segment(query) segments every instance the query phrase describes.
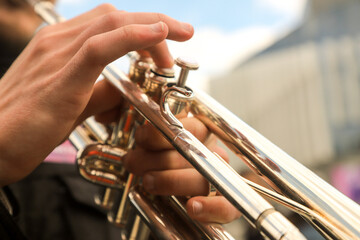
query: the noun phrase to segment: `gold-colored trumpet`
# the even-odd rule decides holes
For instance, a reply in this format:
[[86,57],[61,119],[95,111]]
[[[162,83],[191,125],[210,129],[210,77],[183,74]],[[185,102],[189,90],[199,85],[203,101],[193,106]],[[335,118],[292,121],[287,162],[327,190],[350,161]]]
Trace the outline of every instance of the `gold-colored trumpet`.
[[[123,229],[123,236],[126,240],[132,236],[136,239],[143,239],[146,235],[144,229],[139,227],[140,221],[128,216],[134,213],[134,207],[144,218],[155,236],[161,239],[230,239],[229,234],[224,231],[220,225],[212,224],[205,225],[192,220],[188,217],[181,201],[175,197],[163,197],[151,196],[143,191],[133,175],[126,172],[122,165],[122,159],[133,144],[133,133],[135,128],[144,121],[137,113],[130,104],[125,104],[122,108],[119,122],[114,129],[111,137],[109,138],[106,129],[102,127],[91,118],[87,120],[71,134],[70,139],[79,151],[77,162],[80,174],[87,180],[107,187],[103,197],[96,196],[96,202],[100,205],[109,210],[109,220],[117,226]],[[141,88],[148,97],[159,103],[164,85],[175,76],[172,69],[161,69],[154,67],[150,69],[150,64],[148,60],[135,55],[131,60],[129,78]],[[187,114],[190,110],[190,99],[180,94],[170,94],[167,99],[171,106],[171,111],[175,114]],[[114,188],[122,189],[121,199],[115,212],[111,211],[114,204],[114,192]],[[178,81],[184,84],[186,77],[184,73],[189,67],[185,67]],[[101,143],[88,144],[94,138]],[[178,64],[184,67],[185,62],[178,60]],[[173,86],[166,89],[173,89],[169,93],[174,90]],[[88,136],[81,133],[87,132]],[[86,137],[89,141],[83,141]],[[194,64],[192,68],[197,68]]]
[[[158,104],[142,90],[137,83],[131,80],[123,73],[108,65],[103,72],[104,77],[123,95],[131,107],[157,128],[172,145],[223,195],[243,214],[244,218],[266,238],[271,239],[305,239],[303,235],[284,217],[259,195],[258,192],[281,203],[287,207],[297,212],[307,220],[327,239],[360,239],[360,206],[349,199],[262,136],[207,95],[184,87],[182,79],[177,84],[168,86],[162,93],[160,101]],[[122,174],[121,159],[123,155],[117,149],[108,143],[104,145],[95,144],[95,148],[87,152],[89,165],[84,165],[88,179],[97,182],[102,178],[106,180],[104,186],[111,187],[125,188],[131,204],[156,237],[163,239],[184,239],[188,238],[203,239],[230,239],[226,232],[219,232],[217,226],[206,226],[188,219],[188,229],[201,230],[201,235],[180,233],[171,219],[173,212],[182,215],[184,211],[180,200],[174,197],[165,198],[147,195],[138,184],[123,185],[125,179],[129,179],[129,174]],[[191,113],[199,119],[248,165],[253,170],[266,180],[274,188],[276,192],[265,189],[242,178],[224,161],[209,150],[181,125],[171,111],[178,105],[190,106]],[[74,145],[80,148],[87,146],[94,146],[93,139],[99,138],[101,142],[106,138],[98,137],[100,131],[90,137],[88,133],[77,129],[72,135]],[[58,22],[61,18],[54,12],[48,3],[40,2],[34,2],[35,9],[44,20],[51,24]],[[187,71],[194,66],[186,62],[179,78],[186,78]],[[129,238],[135,234],[140,218],[136,218]],[[162,212],[164,204],[171,207],[171,211]],[[192,101],[190,105],[184,103],[191,95]],[[99,129],[95,123],[95,129]]]

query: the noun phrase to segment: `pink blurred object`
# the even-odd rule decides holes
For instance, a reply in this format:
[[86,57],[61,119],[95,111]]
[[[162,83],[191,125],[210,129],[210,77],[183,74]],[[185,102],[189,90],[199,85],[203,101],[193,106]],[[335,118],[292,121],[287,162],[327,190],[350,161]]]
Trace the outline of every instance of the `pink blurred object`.
[[349,164],[345,165],[341,165],[334,167],[331,173],[331,177],[332,185],[354,201],[358,203],[360,203],[360,164]]
[[49,155],[45,160],[45,162],[62,163],[69,164],[73,164],[75,163],[76,155],[77,152],[71,143],[67,140],[62,144],[55,148],[53,152],[49,154]]

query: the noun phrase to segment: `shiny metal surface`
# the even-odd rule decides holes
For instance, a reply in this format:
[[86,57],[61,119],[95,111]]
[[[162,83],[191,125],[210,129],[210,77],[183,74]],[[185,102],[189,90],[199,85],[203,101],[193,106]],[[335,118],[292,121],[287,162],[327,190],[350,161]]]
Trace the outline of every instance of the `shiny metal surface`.
[[[207,225],[205,229],[205,227],[199,227],[195,228],[189,225],[178,233],[182,236],[178,239],[204,239],[203,236],[209,236],[205,239],[231,239],[229,234],[219,226]],[[126,198],[129,194],[129,189],[133,186],[132,181],[127,180],[125,184],[124,191],[122,196],[122,200],[120,201],[120,205],[116,214],[110,212],[109,216],[109,220],[118,226],[124,228],[127,223],[126,219],[128,218],[129,210],[127,203]],[[164,236],[173,235],[169,229],[177,229],[181,226],[184,226],[184,222],[171,220],[170,221],[168,216],[164,221],[167,227],[163,229],[159,229],[158,225],[154,230],[153,227],[150,227],[153,231],[155,235],[161,239]],[[153,218],[153,211],[148,211],[147,209],[152,209],[155,202],[151,199],[141,204],[141,206],[137,206],[138,211],[146,216],[145,219],[149,218]],[[156,75],[151,75],[150,79],[148,79],[148,82],[151,81],[161,86],[166,82],[162,79],[165,77]],[[161,97],[153,95],[157,93],[157,89],[145,89],[146,94],[150,91],[153,92],[149,95],[154,99]],[[159,215],[168,214],[170,208],[163,208]],[[186,210],[178,208],[177,214],[186,215]],[[124,130],[123,125],[121,120],[118,125],[120,129]],[[192,96],[190,91],[184,89],[185,93],[190,93],[190,97]],[[129,173],[128,179],[132,179],[133,175]],[[187,102],[187,109],[187,113],[189,110],[189,105]],[[118,139],[122,139],[125,135],[121,135]],[[151,226],[155,223],[153,222],[147,224]],[[169,109],[168,116],[172,116]],[[193,221],[191,221],[192,225],[197,224]],[[187,229],[193,229],[190,233],[186,233],[190,230]],[[188,216],[186,219],[187,221],[191,220]],[[125,116],[130,112],[125,111]],[[174,122],[178,119],[173,118]],[[124,145],[120,144],[120,146],[126,146],[126,144]],[[178,219],[178,217],[173,217],[174,219]],[[114,135],[113,135],[111,139],[114,139]],[[119,146],[119,144],[115,144],[115,146]],[[145,88],[148,85],[144,85]],[[129,119],[127,115],[126,119]],[[173,216],[173,213],[169,214]],[[221,237],[215,237],[217,236],[223,236]],[[205,232],[210,232],[206,234]]]
[[[263,229],[264,227],[264,231],[260,231],[266,236],[270,235],[275,237],[275,239],[296,239],[299,235],[300,233],[298,229],[294,227],[294,225],[289,222],[283,215],[279,214],[279,212],[269,211],[270,212],[265,212],[261,217],[258,222],[258,228]],[[273,224],[278,222],[282,223],[280,224],[282,225]],[[267,231],[272,231],[268,233],[264,232]],[[286,231],[285,232],[282,230],[286,229]]]
[[176,65],[178,65],[181,69],[178,79],[177,84],[177,86],[181,87],[185,87],[186,82],[188,74],[190,70],[197,70],[199,67],[198,63],[196,61],[192,61],[192,60],[179,57],[175,60]]
[[196,232],[191,234],[196,240],[195,236],[197,236],[197,239],[225,239],[230,240],[234,238],[219,224],[213,223],[202,223],[194,220],[189,217],[184,206],[185,206],[187,199],[186,197],[165,196],[167,197],[162,197],[162,203],[166,206],[164,207],[170,206],[187,224],[187,229],[191,229]]
[[[291,198],[291,201],[280,200],[284,203],[305,212],[309,209],[320,218],[308,218],[318,230],[322,232],[324,236],[330,239],[360,239],[359,231],[360,227],[360,213],[359,206],[344,196],[314,174],[271,143],[208,96],[197,93],[192,106],[192,113],[203,122],[258,174],[262,176],[280,193]],[[256,192],[224,161],[210,151],[188,131],[183,128],[168,109],[165,96],[160,106],[152,98],[152,94],[158,94],[158,89],[152,85],[162,84],[161,77],[165,77],[152,72],[148,77],[159,81],[149,81],[148,95],[141,90],[138,85],[130,80],[126,75],[109,64],[103,71],[104,76],[143,117],[156,127],[191,164],[210,182],[241,212],[251,225],[259,230],[267,239],[305,239],[290,223]],[[115,174],[104,171],[107,174],[99,174],[93,169],[110,169],[105,165],[122,157],[109,145],[104,148],[99,144],[90,144],[91,148],[86,150],[86,157],[81,160],[89,162],[90,170],[84,171],[96,181],[100,177],[116,184],[120,178]],[[157,229],[171,230],[164,232],[167,239],[177,239],[176,228],[168,226],[168,222],[162,219],[161,214],[142,214],[144,219],[151,218],[150,222],[157,225]],[[143,206],[138,208],[138,212],[155,212],[150,208],[155,208],[156,204],[153,200],[148,204],[141,190],[132,191],[129,186],[129,194],[134,206]],[[41,2],[35,2],[35,9],[48,23],[53,24],[62,20],[48,5]],[[88,146],[92,139],[80,139],[83,134],[80,130],[72,134],[76,146]],[[179,84],[180,88],[184,84],[182,80],[186,79],[189,67],[183,64],[183,73]],[[295,205],[300,204],[304,206],[304,209]]]
[[[197,92],[192,111],[194,115],[204,123],[231,149],[243,160],[272,186],[279,192],[297,202],[306,206],[325,218],[334,225],[325,229],[322,225],[315,228],[320,228],[324,235],[332,239],[340,237],[336,232],[340,231],[344,233],[341,237],[352,239],[360,238],[360,206],[348,198],[277,147],[235,116],[210,97],[204,94]],[[312,223],[318,225],[317,220]]]
[[115,191],[111,188],[106,188],[103,194],[102,195],[98,194],[97,193],[94,197],[95,204],[96,204],[102,208],[110,211],[114,204],[114,200],[115,196],[114,197]]
[[152,201],[145,197],[144,193],[140,190],[132,189],[129,194],[130,200],[140,214],[140,215],[144,220],[147,224],[152,232],[160,239],[175,239],[180,240],[184,238],[173,225],[169,223],[162,213],[154,206]]
[[101,143],[105,143],[108,141],[109,137],[109,133],[104,125],[98,123],[94,118],[95,117],[90,117],[84,121],[83,124],[85,128],[89,133],[88,134],[94,137],[94,140]]
[[70,134],[69,139],[76,149],[79,150],[84,148],[88,145],[94,143],[94,140],[89,137],[88,133],[85,129],[81,128],[77,128]]
[[49,1],[29,0],[28,1],[29,3],[34,6],[34,9],[37,14],[43,18],[45,22],[51,25],[52,24],[56,24],[56,23],[64,21],[65,19],[57,14],[53,9],[54,9],[54,5]]
[[129,219],[129,214],[134,214],[131,207],[129,206],[128,197],[129,192],[130,188],[136,184],[136,177],[132,174],[128,174],[128,178],[124,187],[124,189],[122,193],[121,194],[121,198],[120,203],[116,212],[116,213],[112,212],[108,212],[108,220],[118,227],[125,229]]
[[152,63],[152,59],[149,57],[143,57],[137,54],[131,54],[130,59],[130,64],[129,77],[132,81],[136,83],[140,86],[142,86],[144,79],[144,77],[148,69],[151,67]]
[[[108,79],[141,114],[158,129],[163,133],[163,134],[184,157],[205,177],[231,202],[243,213],[245,218],[249,221],[251,225],[256,226],[256,223],[262,212],[272,208],[272,206],[247,185],[240,177],[227,163],[220,159],[210,151],[190,133],[181,127],[170,115],[170,113],[160,111],[160,107],[132,83],[125,74],[116,70],[108,65],[103,72],[104,76]],[[168,117],[164,118],[162,114],[169,115]],[[267,236],[271,239],[276,239],[271,236]],[[299,239],[304,239],[300,234]]]
[[123,149],[110,147],[107,145],[96,143],[87,145],[85,148],[83,148],[78,152],[77,161],[78,170],[82,177],[91,182],[102,185],[108,187],[112,187],[122,189],[126,180],[128,174],[122,166],[121,160],[126,153]]
[[[154,234],[159,239],[181,239],[196,240],[200,239],[204,240],[217,239],[215,240],[225,239],[232,240],[232,236],[223,229],[221,225],[217,224],[201,224],[190,219],[183,208],[181,203],[174,197],[166,197],[152,196],[143,191],[138,185],[137,187],[132,188],[129,194],[130,201],[138,210],[142,218],[147,224]],[[168,209],[172,209],[172,211],[168,211]]]
[[[108,81],[123,94],[124,98],[132,105],[165,136],[184,157],[202,174],[207,177],[210,182],[216,186],[218,190],[240,210],[253,226],[256,226],[256,222],[262,211],[273,208],[253,190],[241,180],[241,179],[230,166],[225,163],[210,151],[190,133],[178,125],[177,121],[174,121],[171,113],[162,112],[158,104],[148,96],[122,72],[118,70],[111,65],[107,65],[102,73],[106,79]],[[59,18],[55,18],[56,14],[54,14],[54,19],[47,21],[51,24],[56,22]],[[35,8],[41,8],[43,2],[37,2]],[[41,15],[41,10],[37,12]],[[298,239],[302,239],[301,235]],[[163,115],[167,116],[165,119]]]

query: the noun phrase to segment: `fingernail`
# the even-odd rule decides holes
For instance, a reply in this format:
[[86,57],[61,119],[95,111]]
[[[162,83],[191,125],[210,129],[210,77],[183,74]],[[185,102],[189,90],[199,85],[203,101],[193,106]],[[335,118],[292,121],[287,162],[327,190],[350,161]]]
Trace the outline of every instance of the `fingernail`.
[[151,175],[145,175],[143,178],[143,185],[145,189],[145,190],[150,191],[154,189],[154,177]]
[[151,29],[155,32],[163,32],[165,27],[163,22],[159,22],[151,25]]
[[193,28],[191,24],[186,23],[182,23],[182,27],[185,31],[190,32],[194,31],[193,30]]
[[200,202],[196,201],[194,201],[192,205],[193,211],[194,214],[198,214],[201,213],[203,206]]

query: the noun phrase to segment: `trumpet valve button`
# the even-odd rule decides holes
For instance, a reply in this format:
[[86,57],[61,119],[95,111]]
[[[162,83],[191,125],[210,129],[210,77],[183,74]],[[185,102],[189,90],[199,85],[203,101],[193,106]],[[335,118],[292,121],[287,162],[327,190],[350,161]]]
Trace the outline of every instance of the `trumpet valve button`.
[[195,61],[191,59],[186,59],[182,57],[177,57],[179,58],[175,59],[175,64],[181,68],[180,74],[178,78],[177,85],[177,86],[182,87],[184,87],[186,83],[187,78],[189,70],[197,70],[199,67],[198,63]]

